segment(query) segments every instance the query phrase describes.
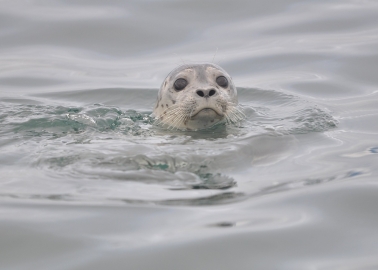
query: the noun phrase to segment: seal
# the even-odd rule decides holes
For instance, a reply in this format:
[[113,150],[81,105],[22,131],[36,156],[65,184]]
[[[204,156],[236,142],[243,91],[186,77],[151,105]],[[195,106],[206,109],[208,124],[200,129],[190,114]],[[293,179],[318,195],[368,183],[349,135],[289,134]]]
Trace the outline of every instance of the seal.
[[161,85],[153,113],[155,117],[156,123],[171,129],[188,130],[196,130],[205,129],[220,123],[232,123],[240,121],[244,116],[238,104],[237,91],[229,74],[219,66],[210,63],[181,65],[170,72]]

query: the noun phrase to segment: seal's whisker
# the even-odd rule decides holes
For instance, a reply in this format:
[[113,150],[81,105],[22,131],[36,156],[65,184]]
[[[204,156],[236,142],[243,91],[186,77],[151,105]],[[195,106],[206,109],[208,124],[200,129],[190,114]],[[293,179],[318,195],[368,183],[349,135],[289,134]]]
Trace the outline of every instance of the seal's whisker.
[[233,122],[229,115],[227,115],[227,124],[229,125],[233,123]]
[[182,111],[183,110],[179,111],[182,113],[180,114],[177,116],[175,114],[176,118],[172,121],[171,126],[173,128],[174,128],[178,129],[177,125],[182,122],[182,121],[185,116],[184,112],[183,114]]
[[166,122],[168,125],[168,129],[173,130],[174,128],[174,124],[177,119],[175,118],[172,120],[174,121]]
[[227,114],[225,114],[226,122],[227,125],[231,123],[230,122],[229,118]]
[[230,121],[232,123],[236,123],[240,121],[245,118],[245,115],[242,111],[240,105],[237,105],[233,103],[228,103],[228,108],[225,114],[229,124]]
[[246,116],[242,110],[242,107],[240,105],[236,105],[238,106],[235,106],[235,110],[236,110],[238,114],[241,114],[239,115],[243,118],[247,117]]
[[170,128],[171,130],[176,129],[177,121],[178,123],[178,118],[175,118],[170,124]]
[[175,111],[180,109],[180,107],[176,105],[176,107],[174,104],[173,106],[168,108],[162,112],[162,114],[158,117],[162,117],[166,114],[171,113]]
[[159,117],[160,119],[164,119],[165,123],[168,120],[172,120],[170,119],[176,118],[176,114],[179,113],[181,109],[178,107],[179,108],[174,108],[170,110],[166,110],[166,112]]
[[237,121],[237,119],[236,119],[234,114],[231,112],[229,116],[232,122],[232,123],[236,123]]
[[235,123],[233,122],[235,121],[233,116],[233,112],[232,108],[230,108],[226,111],[227,119],[229,120],[229,124]]
[[215,57],[218,51],[218,47],[217,47],[213,57],[212,62],[214,62]]
[[165,110],[165,112],[157,117],[155,119],[154,124],[160,124],[165,122],[164,120],[170,119],[172,115],[172,112],[171,111],[175,110],[173,109],[171,110]]
[[175,128],[178,129],[179,129],[178,124],[183,123],[185,120],[186,116],[185,115],[181,115],[175,125]]
[[165,119],[171,119],[172,117],[176,117],[176,114],[180,111],[178,110],[175,110],[171,111],[164,116]]
[[232,119],[236,122],[240,119],[240,118],[235,108],[232,108],[234,109],[230,111],[230,115]]
[[235,120],[235,122],[238,122],[242,120],[243,119],[242,115],[237,112],[238,111],[233,111],[233,116]]

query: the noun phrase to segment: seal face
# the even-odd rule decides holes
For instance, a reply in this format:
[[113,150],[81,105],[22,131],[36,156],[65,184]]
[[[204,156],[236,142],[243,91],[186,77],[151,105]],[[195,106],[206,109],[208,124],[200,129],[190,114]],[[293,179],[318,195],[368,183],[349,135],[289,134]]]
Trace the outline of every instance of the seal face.
[[169,128],[185,130],[195,130],[207,128],[221,122],[236,122],[242,119],[244,115],[239,108],[237,97],[237,91],[228,73],[218,66],[211,63],[203,64],[188,64],[180,66],[171,71],[163,82],[158,94],[156,105],[153,112],[157,123]]

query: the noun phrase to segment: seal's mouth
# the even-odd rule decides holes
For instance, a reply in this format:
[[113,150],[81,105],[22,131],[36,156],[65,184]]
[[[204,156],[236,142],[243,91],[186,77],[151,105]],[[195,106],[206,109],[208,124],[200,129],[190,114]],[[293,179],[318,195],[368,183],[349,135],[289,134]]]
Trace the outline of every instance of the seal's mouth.
[[200,118],[222,118],[223,116],[215,110],[212,108],[204,108],[200,110],[193,115],[192,116],[191,118],[193,119]]

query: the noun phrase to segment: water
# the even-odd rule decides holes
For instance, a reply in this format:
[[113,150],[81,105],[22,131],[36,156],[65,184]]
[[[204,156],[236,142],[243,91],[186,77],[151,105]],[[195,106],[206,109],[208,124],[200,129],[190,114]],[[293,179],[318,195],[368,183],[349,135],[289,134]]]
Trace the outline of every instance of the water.
[[[369,0],[317,1],[164,1],[42,1],[2,0],[0,7],[0,269],[302,269],[378,269],[378,217],[376,213],[378,164],[378,53],[378,2]],[[178,64],[211,60],[223,67],[233,78],[246,119],[239,123],[196,132],[166,130],[154,125],[151,115],[159,86],[167,74]]]

